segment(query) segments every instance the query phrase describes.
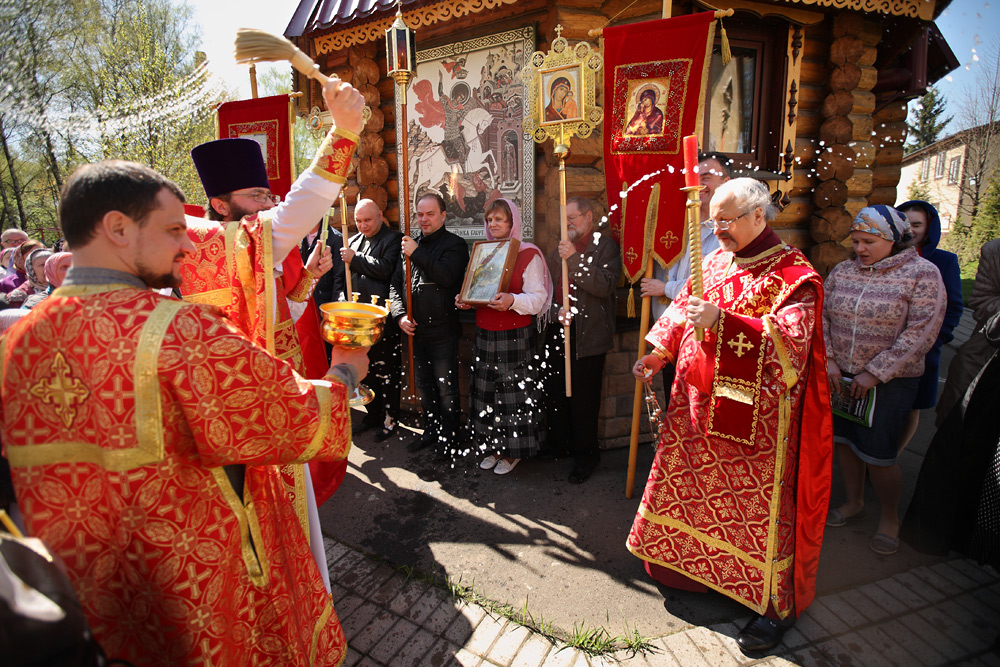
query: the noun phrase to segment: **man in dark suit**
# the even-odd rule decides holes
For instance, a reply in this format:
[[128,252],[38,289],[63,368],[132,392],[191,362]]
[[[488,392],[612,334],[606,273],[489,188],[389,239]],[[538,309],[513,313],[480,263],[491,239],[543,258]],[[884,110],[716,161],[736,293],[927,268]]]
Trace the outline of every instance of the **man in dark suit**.
[[459,391],[458,342],[460,332],[455,297],[461,288],[469,258],[469,250],[465,241],[445,228],[446,204],[440,195],[428,191],[417,202],[417,220],[421,234],[418,241],[406,235],[401,239],[401,250],[411,261],[412,316],[407,315],[405,281],[402,260],[392,280],[392,314],[397,317],[400,329],[413,339],[415,377],[424,417],[424,434],[407,444],[408,451],[414,452],[433,445],[442,459],[452,456],[463,440]]
[[[340,258],[340,250],[343,246],[343,235],[332,226],[328,230],[326,245],[330,248],[333,265],[330,271],[325,274],[318,280],[313,293],[313,300],[317,307],[325,303],[345,299],[345,288],[346,284],[344,263]],[[300,252],[305,263],[319,241],[322,223],[320,221],[307,236],[302,239],[300,246]]]
[[[382,213],[377,204],[369,199],[361,199],[355,207],[354,215],[358,233],[349,239],[349,248],[341,248],[340,257],[351,272],[353,292],[360,293],[360,302],[371,303],[371,296],[378,296],[380,305],[388,305],[391,278],[400,260],[402,234],[384,224]],[[374,400],[368,406],[368,414],[355,429],[355,433],[378,427],[374,440],[380,443],[391,436],[397,427],[400,409],[401,377],[400,330],[395,318],[391,314],[386,320],[381,339],[370,349],[371,370],[367,385],[375,392]]]

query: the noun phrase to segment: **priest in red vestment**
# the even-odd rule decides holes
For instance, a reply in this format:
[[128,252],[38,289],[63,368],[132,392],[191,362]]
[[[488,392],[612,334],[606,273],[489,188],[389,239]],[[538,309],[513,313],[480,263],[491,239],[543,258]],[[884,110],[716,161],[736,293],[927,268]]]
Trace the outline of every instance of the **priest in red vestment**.
[[[741,649],[750,656],[774,648],[796,616],[811,604],[829,496],[832,459],[832,431],[822,330],[822,280],[801,252],[783,243],[767,224],[775,215],[766,186],[752,178],[737,178],[719,187],[711,200],[711,220],[721,248],[704,259],[704,298],[690,296],[690,281],[646,337],[655,349],[636,363],[633,373],[646,379],[670,362],[677,369],[651,472],[626,547],[645,562],[648,572],[661,583],[689,590],[713,589],[740,602],[758,613],[736,638]],[[704,341],[696,342],[693,326],[704,327]]]
[[345,458],[351,442],[347,396],[367,369],[366,355],[337,350],[325,380],[309,382],[243,335],[217,308],[181,302],[148,289],[179,286],[181,259],[194,249],[186,233],[182,194],[176,185],[150,169],[134,163],[111,161],[82,167],[66,182],[59,211],[63,233],[73,249],[73,266],[62,286],[0,340],[2,420],[0,433],[27,528],[61,556],[96,638],[110,656],[143,665],[340,665],[346,654],[345,638],[322,581],[312,562],[291,503],[272,502],[283,491],[278,474],[259,477],[239,493],[231,476],[235,466],[275,471],[280,464]]

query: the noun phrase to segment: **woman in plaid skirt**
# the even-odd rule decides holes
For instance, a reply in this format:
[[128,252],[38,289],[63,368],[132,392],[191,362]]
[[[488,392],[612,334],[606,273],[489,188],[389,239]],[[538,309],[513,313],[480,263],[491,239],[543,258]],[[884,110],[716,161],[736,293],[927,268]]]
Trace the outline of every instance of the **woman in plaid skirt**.
[[[503,475],[511,472],[522,458],[536,454],[544,438],[544,408],[541,401],[541,360],[536,351],[538,332],[544,324],[539,322],[548,312],[552,296],[552,282],[542,254],[535,244],[521,241],[508,291],[497,293],[487,305],[476,307],[477,329],[470,398],[470,420],[478,450],[488,454],[479,467]],[[488,240],[521,239],[521,215],[515,204],[507,199],[498,199],[486,209],[485,235]],[[471,307],[456,298],[456,306],[464,310]]]

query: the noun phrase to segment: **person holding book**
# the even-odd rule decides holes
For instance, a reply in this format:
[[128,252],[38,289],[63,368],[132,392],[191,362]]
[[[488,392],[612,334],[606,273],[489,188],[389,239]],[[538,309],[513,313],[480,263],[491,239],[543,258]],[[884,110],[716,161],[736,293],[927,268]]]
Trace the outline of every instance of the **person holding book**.
[[913,248],[913,235],[904,215],[890,206],[878,205],[863,208],[852,223],[851,236],[856,258],[836,265],[825,281],[826,299],[822,313],[831,390],[851,399],[875,403],[870,419],[845,417],[839,410],[834,413],[834,440],[847,498],[841,506],[830,510],[826,525],[836,527],[861,517],[865,476],[869,473],[881,510],[877,531],[868,543],[872,551],[889,556],[898,550],[899,519],[898,514],[902,476],[896,461],[899,437],[915,399],[920,378],[923,373],[925,356],[936,340],[945,315],[947,295],[938,269]]

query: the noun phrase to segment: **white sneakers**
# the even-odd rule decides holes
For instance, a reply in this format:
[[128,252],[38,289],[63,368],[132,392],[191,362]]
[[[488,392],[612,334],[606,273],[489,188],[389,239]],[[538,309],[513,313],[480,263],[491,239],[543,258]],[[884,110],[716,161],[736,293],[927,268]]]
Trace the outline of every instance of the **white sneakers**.
[[510,473],[519,463],[520,459],[513,459],[509,460],[498,455],[493,454],[486,457],[480,464],[480,469],[487,470],[493,469],[494,473],[498,475],[504,475]]

